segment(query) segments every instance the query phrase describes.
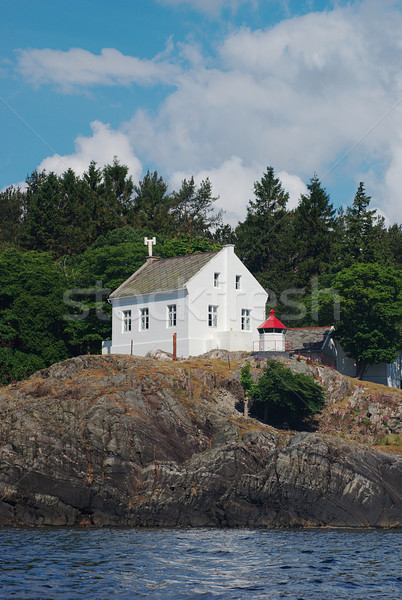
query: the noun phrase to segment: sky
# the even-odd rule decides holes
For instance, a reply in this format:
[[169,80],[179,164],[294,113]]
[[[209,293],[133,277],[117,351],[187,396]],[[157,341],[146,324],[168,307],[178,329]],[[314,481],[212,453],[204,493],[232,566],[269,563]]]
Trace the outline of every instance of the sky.
[[183,179],[193,176],[198,183],[210,177],[217,207],[225,210],[225,221],[234,224],[245,217],[247,204],[253,197],[253,185],[271,165],[290,195],[289,208],[293,208],[316,173],[336,207],[350,205],[361,180],[373,204],[389,223],[402,222],[402,1],[382,0],[341,1],[307,0],[68,0],[0,0],[0,190],[11,185],[21,185],[34,170],[62,173],[70,167],[81,175],[93,159],[99,166],[112,163],[114,155],[129,168],[135,184],[149,171],[157,171],[173,189],[178,189]]

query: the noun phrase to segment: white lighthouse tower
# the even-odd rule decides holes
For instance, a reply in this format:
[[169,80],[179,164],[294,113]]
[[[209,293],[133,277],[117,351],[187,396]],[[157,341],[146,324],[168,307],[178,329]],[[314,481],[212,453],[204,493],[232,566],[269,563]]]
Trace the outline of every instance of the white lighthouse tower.
[[262,351],[284,352],[286,349],[285,334],[287,327],[275,317],[275,312],[272,308],[270,315],[257,329],[259,333],[259,350]]

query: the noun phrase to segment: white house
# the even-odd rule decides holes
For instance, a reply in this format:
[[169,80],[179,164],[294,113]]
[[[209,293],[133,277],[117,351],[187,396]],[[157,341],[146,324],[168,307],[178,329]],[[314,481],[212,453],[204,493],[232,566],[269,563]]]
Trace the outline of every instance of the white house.
[[103,342],[101,353],[146,355],[149,351],[158,350],[173,352],[173,340],[176,333],[177,356],[184,357],[199,355],[216,348],[232,351],[252,351],[257,337],[257,328],[265,317],[265,307],[268,295],[263,288],[235,254],[233,245],[226,245],[219,251],[209,252],[171,258],[160,258],[149,256],[146,262],[109,297],[112,308],[112,341]]

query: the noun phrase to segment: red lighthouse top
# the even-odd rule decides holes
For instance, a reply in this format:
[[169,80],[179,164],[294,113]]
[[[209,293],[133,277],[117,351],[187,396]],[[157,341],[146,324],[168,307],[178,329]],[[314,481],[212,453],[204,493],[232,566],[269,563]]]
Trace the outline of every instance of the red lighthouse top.
[[270,315],[266,320],[265,322],[260,325],[257,329],[260,333],[261,332],[268,330],[273,330],[278,329],[282,330],[287,329],[285,325],[278,320],[275,316],[275,311],[271,308]]

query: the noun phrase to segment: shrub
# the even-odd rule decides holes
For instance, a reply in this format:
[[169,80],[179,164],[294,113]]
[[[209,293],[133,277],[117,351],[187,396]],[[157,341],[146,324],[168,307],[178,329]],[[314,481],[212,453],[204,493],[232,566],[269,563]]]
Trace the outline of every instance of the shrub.
[[246,393],[253,401],[253,412],[267,423],[277,426],[287,426],[298,427],[305,418],[318,412],[323,408],[325,401],[324,389],[315,382],[312,377],[304,374],[295,374],[281,363],[277,361],[268,361],[263,370],[262,374],[257,383],[250,383],[249,370],[249,364],[242,368],[241,381]]

